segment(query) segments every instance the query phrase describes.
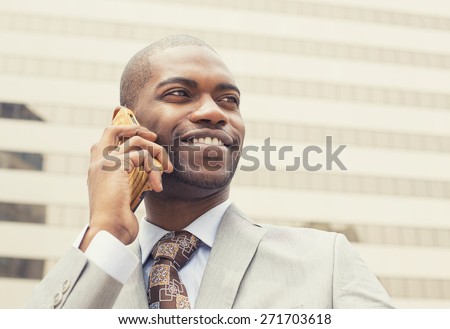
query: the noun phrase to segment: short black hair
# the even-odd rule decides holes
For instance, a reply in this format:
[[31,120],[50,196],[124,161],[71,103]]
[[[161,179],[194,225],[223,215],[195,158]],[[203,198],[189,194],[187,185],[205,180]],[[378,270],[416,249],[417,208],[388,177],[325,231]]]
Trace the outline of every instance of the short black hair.
[[136,106],[137,97],[139,92],[145,84],[150,79],[152,70],[151,57],[156,54],[166,49],[182,46],[199,46],[206,47],[216,53],[214,49],[205,42],[195,37],[188,35],[171,35],[151,44],[138,52],[130,59],[125,67],[121,77],[120,86],[120,104],[132,109]]

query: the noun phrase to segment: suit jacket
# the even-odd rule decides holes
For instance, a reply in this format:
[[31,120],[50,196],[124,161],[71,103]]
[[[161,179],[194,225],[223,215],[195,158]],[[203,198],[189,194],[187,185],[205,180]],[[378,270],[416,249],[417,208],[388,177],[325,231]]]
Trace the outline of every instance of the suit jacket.
[[[202,280],[194,308],[267,308],[388,308],[392,307],[390,299],[384,289],[342,234],[326,232],[310,229],[255,225],[235,206],[231,205],[225,213],[220,224]],[[148,308],[142,266],[138,266],[125,285],[115,280],[86,258],[80,250],[72,248],[55,266],[35,289],[32,297],[26,308]],[[140,249],[137,241],[130,246],[140,259]]]

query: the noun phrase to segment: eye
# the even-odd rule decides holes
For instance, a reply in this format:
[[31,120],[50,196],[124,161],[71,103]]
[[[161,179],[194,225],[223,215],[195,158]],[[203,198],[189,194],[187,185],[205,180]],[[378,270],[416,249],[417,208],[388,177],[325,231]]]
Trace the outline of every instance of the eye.
[[179,103],[181,104],[190,101],[191,97],[190,93],[186,89],[180,88],[176,88],[166,91],[161,97],[161,99],[166,102],[171,103]]
[[222,101],[229,103],[234,104],[237,106],[239,106],[240,100],[237,96],[231,95],[226,95],[219,100]]
[[189,95],[187,91],[183,89],[172,89],[165,93],[164,96],[176,96],[185,97],[189,97]]

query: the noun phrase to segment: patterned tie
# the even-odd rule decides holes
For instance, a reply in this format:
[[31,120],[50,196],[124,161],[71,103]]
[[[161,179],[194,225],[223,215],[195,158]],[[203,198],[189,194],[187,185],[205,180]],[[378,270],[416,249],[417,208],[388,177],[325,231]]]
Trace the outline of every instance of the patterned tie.
[[151,253],[155,261],[151,269],[149,277],[148,293],[149,308],[154,309],[187,309],[191,308],[186,289],[180,279],[178,272],[188,261],[197,249],[201,241],[190,233],[186,231],[180,231],[178,232],[172,232],[167,234],[156,244]]

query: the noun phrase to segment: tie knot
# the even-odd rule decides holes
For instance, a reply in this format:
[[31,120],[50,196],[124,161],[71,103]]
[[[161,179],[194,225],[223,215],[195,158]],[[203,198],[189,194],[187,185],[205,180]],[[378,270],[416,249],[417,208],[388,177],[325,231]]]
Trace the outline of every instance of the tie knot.
[[186,231],[180,231],[176,232],[171,232],[167,234],[162,238],[158,242],[154,247],[151,253],[156,262],[160,259],[166,259],[173,263],[178,270],[184,266],[197,249],[200,243],[200,240],[192,234]]

